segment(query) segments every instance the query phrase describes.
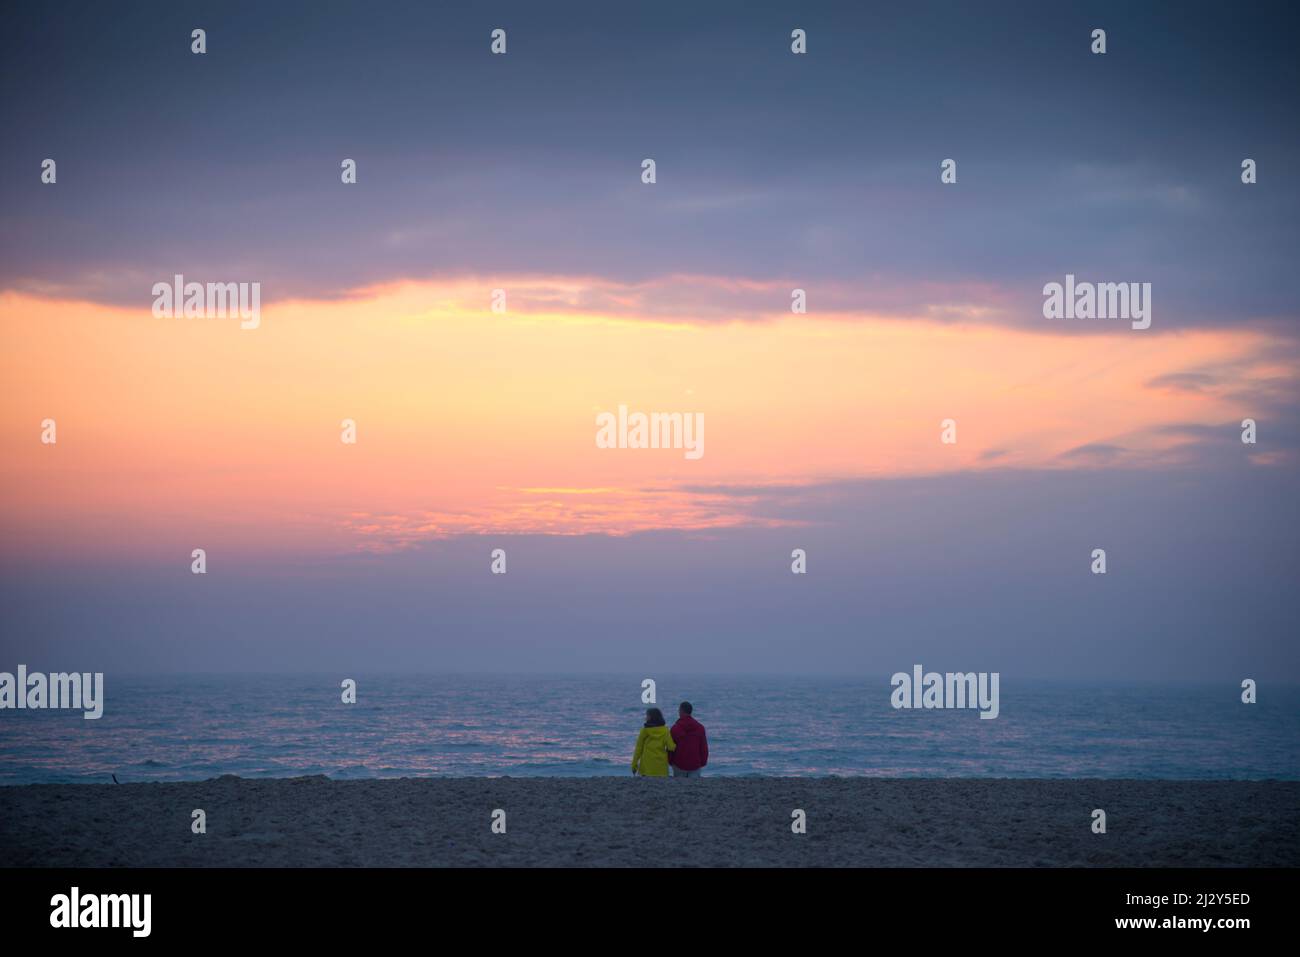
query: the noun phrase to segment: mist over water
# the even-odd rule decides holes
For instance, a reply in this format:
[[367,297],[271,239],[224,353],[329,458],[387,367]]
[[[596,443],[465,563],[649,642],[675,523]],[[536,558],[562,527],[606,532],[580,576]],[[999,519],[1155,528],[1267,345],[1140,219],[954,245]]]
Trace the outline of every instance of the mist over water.
[[[350,675],[358,681],[358,704],[341,704],[340,675],[154,676],[106,675],[104,717],[87,722],[78,711],[0,711],[0,784],[53,782],[166,781],[203,779],[225,774],[264,778],[319,774],[341,779],[410,776],[563,776],[626,775],[645,707],[640,700],[640,676]],[[999,718],[981,721],[977,710],[896,710],[890,706],[890,678],[835,678],[656,676],[658,705],[672,721],[679,700],[691,700],[710,737],[708,775],[1230,779],[1300,779],[1300,688],[1264,687],[1256,705],[1243,705],[1234,685],[1090,685],[1018,681],[1003,674]]]

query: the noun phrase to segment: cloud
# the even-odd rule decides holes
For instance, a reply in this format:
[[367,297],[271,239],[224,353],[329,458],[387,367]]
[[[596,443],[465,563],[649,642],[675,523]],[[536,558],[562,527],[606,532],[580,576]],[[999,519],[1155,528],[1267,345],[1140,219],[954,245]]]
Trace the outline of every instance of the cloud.
[[1171,373],[1154,378],[1147,383],[1149,388],[1199,393],[1203,393],[1215,390],[1223,384],[1223,378],[1214,374],[1199,372]]
[[1068,450],[1060,455],[1061,459],[1073,461],[1082,461],[1096,465],[1110,465],[1131,454],[1129,449],[1117,445],[1105,443],[1089,443]]
[[422,511],[406,514],[373,514],[358,511],[345,518],[344,527],[354,535],[358,551],[378,553],[406,550],[426,542],[473,535],[627,536],[650,531],[704,532],[739,527],[775,527],[799,523],[763,515],[754,507],[758,496],[742,497],[730,493],[665,486],[650,488],[530,488],[504,489],[505,497],[493,505],[453,511]]

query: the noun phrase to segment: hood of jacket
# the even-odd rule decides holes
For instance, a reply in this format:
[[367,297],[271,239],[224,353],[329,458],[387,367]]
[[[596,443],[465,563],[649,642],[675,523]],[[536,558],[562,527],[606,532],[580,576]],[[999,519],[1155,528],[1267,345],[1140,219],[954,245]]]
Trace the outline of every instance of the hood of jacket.
[[679,717],[678,721],[674,724],[673,729],[677,737],[687,737],[698,734],[703,732],[703,726],[691,716],[688,715]]

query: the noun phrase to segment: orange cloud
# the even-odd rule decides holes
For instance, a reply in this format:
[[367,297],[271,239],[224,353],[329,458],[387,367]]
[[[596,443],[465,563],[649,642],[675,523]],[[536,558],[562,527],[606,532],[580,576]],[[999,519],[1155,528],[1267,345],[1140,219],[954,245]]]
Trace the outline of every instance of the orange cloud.
[[[10,548],[123,549],[164,553],[202,541],[227,541],[264,551],[403,547],[423,538],[468,533],[622,534],[654,528],[713,528],[759,521],[743,498],[714,498],[698,490],[719,483],[794,483],[849,477],[929,474],[966,469],[1095,467],[1114,447],[1139,464],[1155,463],[1187,443],[1172,427],[1189,423],[1216,427],[1254,413],[1257,389],[1293,388],[1295,371],[1266,331],[1246,328],[1093,335],[939,321],[772,315],[764,323],[651,321],[583,306],[583,281],[533,278],[516,282],[399,284],[338,301],[264,303],[260,329],[240,330],[237,319],[155,319],[147,302],[132,310],[8,293],[0,296],[7,347],[2,356],[3,525]],[[646,412],[700,412],[707,422],[705,456],[692,462],[678,450],[599,449],[595,444],[596,415],[622,405]],[[508,289],[508,313],[494,315],[487,306],[493,284]],[[41,445],[40,422],[57,420],[58,444]],[[940,443],[940,422],[957,420],[957,444]],[[343,419],[357,422],[357,444],[339,441]]]

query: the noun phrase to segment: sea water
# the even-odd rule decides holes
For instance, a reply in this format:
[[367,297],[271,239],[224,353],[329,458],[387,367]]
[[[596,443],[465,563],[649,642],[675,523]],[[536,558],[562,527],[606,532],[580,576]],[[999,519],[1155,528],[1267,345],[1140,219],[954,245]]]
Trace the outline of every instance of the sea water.
[[[228,774],[255,777],[324,774],[337,779],[409,776],[565,776],[626,775],[644,712],[640,675],[501,676],[433,674],[122,676],[106,675],[102,718],[87,722],[79,711],[5,711],[0,717],[0,783],[146,781],[193,780]],[[1300,688],[1261,687],[1258,704],[1243,704],[1233,681],[1217,685],[1089,685],[1022,681],[1003,674],[999,716],[987,721],[970,709],[902,710],[891,707],[889,675],[854,678],[656,675],[656,699],[671,724],[680,700],[690,700],[708,732],[710,758],[706,775],[1233,779],[1300,779]],[[341,703],[343,677],[357,680],[357,704]]]

